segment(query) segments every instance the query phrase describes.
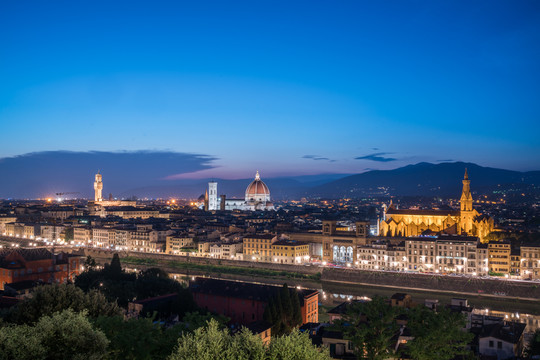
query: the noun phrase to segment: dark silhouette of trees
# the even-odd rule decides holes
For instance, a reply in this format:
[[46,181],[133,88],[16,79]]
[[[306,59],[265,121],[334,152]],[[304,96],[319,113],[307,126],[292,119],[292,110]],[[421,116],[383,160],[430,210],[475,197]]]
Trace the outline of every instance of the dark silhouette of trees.
[[463,314],[451,311],[446,308],[442,308],[437,313],[423,306],[418,306],[408,311],[409,320],[407,325],[414,339],[408,345],[407,353],[415,359],[420,360],[438,359],[443,360],[449,360],[460,356],[470,355],[470,351],[466,349],[467,344],[471,341],[474,336],[470,333],[462,330],[467,325]]
[[173,303],[169,303],[162,305],[167,308],[152,310],[157,310],[160,315],[165,317],[175,313],[181,317],[186,313],[197,308],[190,292],[186,289],[178,282],[170,278],[168,274],[159,268],[152,268],[135,273],[128,273],[123,270],[121,264],[118,254],[114,254],[110,264],[107,264],[102,270],[98,270],[89,268],[75,279],[75,284],[86,292],[96,289],[103,293],[109,301],[116,301],[122,307],[127,307],[128,303],[136,300],[140,300],[163,295],[174,294],[178,294],[177,300]]
[[302,324],[301,308],[300,303],[299,296],[295,289],[289,289],[286,283],[277,293],[276,297],[270,300],[263,314],[263,319],[272,324],[272,334],[279,335],[289,333],[293,328]]
[[89,317],[108,316],[112,316],[120,314],[121,310],[116,303],[107,301],[104,295],[96,290],[92,290],[86,293],[72,284],[53,284],[40,286],[35,289],[32,297],[24,300],[8,311],[4,317],[6,321],[19,324],[29,324],[36,323],[43,316],[51,316],[55,313],[65,310],[70,309],[76,312],[86,311]]
[[397,332],[399,327],[395,321],[398,311],[396,308],[390,306],[384,298],[376,296],[371,301],[365,302],[357,302],[351,303],[343,317],[341,319],[334,322],[336,328],[343,332],[345,338],[350,340],[354,347],[354,352],[358,359],[367,359],[374,360],[387,359],[393,355],[392,344],[392,338]]
[[71,308],[48,316],[43,316],[33,325],[10,325],[3,327],[0,333],[0,360],[63,360],[104,359],[107,353],[108,340],[101,330],[95,330],[88,320],[85,313],[76,313]]
[[[418,306],[410,309],[390,306],[386,299],[376,296],[371,301],[363,302],[354,302],[349,305],[346,312],[340,320],[334,321],[334,329],[343,332],[345,339],[349,339],[353,345],[355,354],[358,359],[378,360],[392,358],[397,356],[419,360],[438,359],[447,360],[462,356],[467,356],[471,354],[466,349],[468,342],[472,340],[473,335],[463,330],[465,323],[464,316],[460,313],[456,313],[444,308],[437,313],[423,306]],[[400,327],[396,320],[399,315],[405,315],[406,325],[413,338],[399,354],[394,353],[395,342],[400,333]]]

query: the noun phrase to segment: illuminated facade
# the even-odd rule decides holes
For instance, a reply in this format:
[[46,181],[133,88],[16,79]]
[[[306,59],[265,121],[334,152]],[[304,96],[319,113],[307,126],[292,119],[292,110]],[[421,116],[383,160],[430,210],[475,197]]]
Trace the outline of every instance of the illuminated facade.
[[493,219],[488,216],[483,215],[473,208],[473,201],[470,189],[470,181],[468,177],[467,170],[465,171],[462,194],[460,200],[460,210],[431,210],[397,209],[392,203],[385,212],[383,219],[380,220],[380,234],[383,236],[418,236],[427,233],[435,233],[476,236],[482,241],[486,235],[493,231],[494,225]]
[[272,244],[278,240],[276,236],[269,234],[265,234],[263,235],[248,235],[243,238],[243,252],[244,260],[261,261],[272,262]]
[[271,201],[269,188],[260,178],[259,172],[257,171],[254,180],[247,186],[244,199],[228,199],[223,195],[218,197],[217,186],[217,182],[213,181],[208,183],[208,188],[205,194],[205,199],[204,204],[205,210],[211,211],[220,210],[246,210],[250,211],[263,210],[274,210],[273,204]]
[[347,263],[352,264],[357,258],[357,251],[358,247],[366,244],[366,238],[369,231],[369,222],[356,222],[354,230],[340,231],[335,220],[324,220],[322,226],[322,233],[306,232],[302,233],[296,232],[292,232],[286,234],[289,239],[308,243],[310,244],[310,257],[320,260],[324,262]]
[[91,214],[94,215],[98,215],[103,217],[107,216],[103,212],[103,207],[112,206],[135,206],[137,201],[113,200],[111,194],[109,200],[104,200],[102,195],[103,187],[103,182],[102,175],[98,172],[95,176],[94,186],[94,190],[95,194],[93,203],[90,202]]
[[437,237],[413,237],[405,239],[403,243],[395,246],[375,243],[359,247],[356,267],[367,270],[384,270],[441,273],[458,273],[472,275],[486,275],[489,271],[487,251],[487,246],[480,243],[476,237],[453,236],[444,235]]
[[505,274],[505,275],[510,273],[511,263],[511,245],[509,241],[500,241],[496,242],[491,242],[488,244],[489,266],[489,271],[496,273]]
[[94,188],[95,192],[95,202],[100,202],[103,200],[102,195],[103,184],[102,179],[102,175],[98,172],[95,176]]
[[272,244],[272,257],[274,262],[282,264],[300,264],[305,262],[309,262],[309,244],[306,243],[288,240],[281,240]]
[[540,244],[530,244],[526,246],[522,245],[520,249],[521,255],[521,273],[524,279],[540,279]]

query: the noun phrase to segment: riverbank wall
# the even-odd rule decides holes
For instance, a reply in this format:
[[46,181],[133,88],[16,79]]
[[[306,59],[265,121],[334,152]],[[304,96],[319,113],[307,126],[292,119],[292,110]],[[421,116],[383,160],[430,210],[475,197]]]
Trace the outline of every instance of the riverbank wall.
[[[201,265],[228,266],[232,267],[270,270],[275,271],[283,271],[308,275],[321,274],[320,281],[339,284],[360,284],[374,286],[384,286],[398,288],[402,288],[405,293],[407,289],[415,289],[429,291],[486,296],[494,296],[504,298],[518,298],[540,302],[540,282],[514,281],[497,278],[490,279],[477,277],[445,276],[436,274],[423,274],[399,272],[370,271],[342,268],[324,268],[316,266],[294,265],[207,258],[192,256],[181,256],[161,254],[155,254],[120,252],[119,254],[122,259],[127,257],[150,261],[145,265],[159,267],[169,272],[175,272],[174,266],[170,265],[175,262],[180,262]],[[84,249],[84,256],[90,255],[101,263],[109,262],[115,252],[90,249]],[[203,271],[194,269],[191,274],[196,275],[205,273]],[[256,276],[251,281],[257,281]]]

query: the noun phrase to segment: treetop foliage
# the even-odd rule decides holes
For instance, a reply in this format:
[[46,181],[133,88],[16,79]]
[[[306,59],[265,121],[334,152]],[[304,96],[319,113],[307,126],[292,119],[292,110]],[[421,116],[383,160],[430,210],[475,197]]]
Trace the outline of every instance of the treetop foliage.
[[96,290],[91,290],[87,294],[73,284],[53,284],[40,286],[35,289],[32,297],[24,300],[8,311],[4,317],[7,322],[11,322],[19,324],[31,324],[37,322],[43,316],[50,316],[57,312],[70,309],[76,312],[86,311],[87,315],[93,318],[101,315],[108,316],[112,316],[121,314],[121,310],[115,302],[109,302],[102,293]]
[[302,324],[301,308],[300,303],[299,296],[295,289],[289,289],[286,283],[284,284],[277,294],[275,298],[271,299],[268,304],[263,315],[264,320],[272,324],[272,334],[277,335],[288,334],[291,330],[293,328]]
[[91,360],[106,359],[108,341],[103,332],[94,329],[88,320],[85,312],[77,313],[70,309],[55,313],[50,316],[43,316],[33,325],[8,325],[0,330],[0,360]]
[[237,360],[325,360],[330,359],[327,348],[319,349],[313,345],[307,333],[303,334],[295,330],[289,335],[273,338],[269,346],[265,345],[259,336],[251,333],[248,329],[244,328],[236,335],[231,335],[227,329],[221,329],[217,321],[211,319],[205,327],[201,327],[192,333],[182,335],[178,341],[178,345],[167,360]]

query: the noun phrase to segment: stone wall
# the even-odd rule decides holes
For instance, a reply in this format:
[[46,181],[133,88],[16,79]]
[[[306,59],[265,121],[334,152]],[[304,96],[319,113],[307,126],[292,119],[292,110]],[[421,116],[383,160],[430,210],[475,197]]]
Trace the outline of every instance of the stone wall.
[[[266,262],[255,262],[224,259],[219,259],[191,256],[184,256],[161,254],[119,252],[119,256],[122,257],[132,256],[141,259],[149,259],[156,260],[160,263],[166,263],[171,261],[186,262],[197,264],[219,265],[226,266],[230,266],[246,268],[255,268],[282,271],[295,272],[305,274],[315,274],[323,269],[316,266],[297,265],[272,263]],[[105,261],[110,260],[115,252],[101,250],[85,249],[85,256],[89,255],[97,259]]]
[[[136,258],[158,260],[158,267],[168,268],[167,264],[171,261],[188,262],[198,264],[218,265],[295,272],[305,274],[315,274],[319,271],[322,275],[321,280],[345,284],[352,283],[390,286],[403,289],[412,288],[428,291],[439,291],[498,296],[503,297],[516,297],[534,299],[540,299],[540,282],[510,281],[499,279],[484,279],[477,277],[446,276],[409,273],[387,272],[337,268],[322,268],[315,266],[294,265],[207,258],[170,255],[120,252],[120,257],[132,256]],[[89,255],[97,259],[100,263],[109,262],[115,252],[102,250],[84,249],[84,256]]]
[[540,283],[513,281],[509,281],[501,279],[483,279],[479,277],[442,276],[436,275],[374,271],[353,270],[336,268],[326,268],[322,273],[322,281],[327,281],[347,283],[358,283],[374,285],[381,285],[390,286],[398,288],[411,288],[422,289],[428,291],[442,291],[475,294],[486,295],[493,295],[501,297],[517,297],[535,299],[540,299]]

